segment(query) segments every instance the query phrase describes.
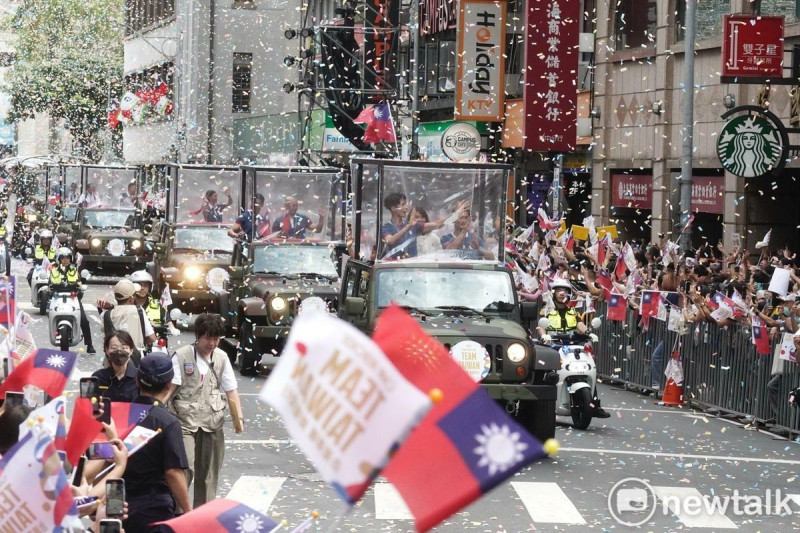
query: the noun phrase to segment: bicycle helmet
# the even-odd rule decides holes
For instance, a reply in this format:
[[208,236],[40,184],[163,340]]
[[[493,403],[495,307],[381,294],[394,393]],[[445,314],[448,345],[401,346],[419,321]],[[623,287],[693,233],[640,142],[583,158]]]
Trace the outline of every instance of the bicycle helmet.
[[551,291],[555,292],[558,289],[566,289],[570,296],[572,293],[572,287],[570,283],[566,280],[562,279],[557,279],[551,283],[550,286]]
[[47,229],[44,229],[39,232],[39,236],[40,240],[43,239],[50,239],[52,240],[54,236],[52,231]]

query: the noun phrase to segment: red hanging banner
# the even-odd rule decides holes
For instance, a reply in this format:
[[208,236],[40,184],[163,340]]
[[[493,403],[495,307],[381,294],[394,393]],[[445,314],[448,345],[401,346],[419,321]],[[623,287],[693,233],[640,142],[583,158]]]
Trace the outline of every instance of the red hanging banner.
[[723,69],[722,76],[731,77],[783,77],[784,16],[777,16],[725,15],[723,25],[724,40],[723,47]]
[[524,149],[534,151],[574,152],[576,141],[578,56],[580,9],[580,0],[540,0],[529,3],[526,19],[525,87],[524,91],[525,113],[525,130]]

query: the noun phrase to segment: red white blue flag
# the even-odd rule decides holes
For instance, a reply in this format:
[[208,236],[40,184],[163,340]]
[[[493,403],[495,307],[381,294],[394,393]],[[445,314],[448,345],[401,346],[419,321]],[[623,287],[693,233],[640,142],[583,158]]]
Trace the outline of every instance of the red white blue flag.
[[609,320],[614,321],[625,321],[626,317],[627,301],[625,297],[618,293],[614,292],[610,294],[607,315]]
[[65,352],[49,349],[39,348],[32,354],[21,361],[14,369],[0,387],[0,397],[4,396],[6,391],[22,391],[25,385],[33,385],[44,391],[49,397],[57,397],[61,395],[66,385],[68,379],[77,361],[77,354],[73,352]]
[[383,312],[377,324],[373,338],[406,378],[422,391],[441,390],[442,398],[429,412],[396,453],[383,473],[397,489],[414,516],[417,531],[427,531],[472,502],[535,460],[545,455],[541,443],[519,426],[456,362],[445,347],[424,332],[413,318],[397,307],[390,307]]
[[770,355],[770,343],[767,326],[763,319],[753,313],[751,318],[753,345],[754,343],[758,355]]
[[14,324],[16,316],[15,306],[16,292],[15,276],[9,276],[4,278],[0,278],[0,325],[8,327]]
[[166,526],[175,533],[196,533],[200,531],[204,533],[228,533],[257,532],[268,533],[276,529],[278,525],[275,521],[247,505],[229,499],[219,498],[211,501],[192,510],[178,517],[158,524]]

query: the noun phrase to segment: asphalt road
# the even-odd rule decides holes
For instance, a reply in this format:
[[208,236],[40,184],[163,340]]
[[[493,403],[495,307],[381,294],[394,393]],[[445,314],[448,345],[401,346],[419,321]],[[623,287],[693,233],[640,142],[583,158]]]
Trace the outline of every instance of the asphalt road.
[[[639,531],[705,530],[788,531],[800,528],[800,445],[769,434],[749,431],[735,423],[688,409],[662,407],[648,397],[601,384],[600,392],[604,407],[613,413],[611,419],[595,420],[586,431],[573,430],[565,421],[556,429],[561,448],[557,456],[545,459],[523,471],[435,529],[442,532],[491,532],[629,530],[613,517],[629,523],[645,520]],[[256,398],[266,379],[238,377],[247,429],[237,436],[228,425],[225,463],[222,471],[219,493],[244,502],[293,527],[316,510],[321,516],[311,531],[413,532],[413,523],[407,509],[389,483],[382,479],[349,511],[292,443],[275,412]],[[91,285],[84,296],[96,347],[101,348],[101,324],[91,302],[109,290],[109,285]],[[78,379],[101,367],[101,355],[82,354],[67,393],[75,396]],[[24,263],[15,261],[14,270],[19,276],[18,303],[32,313]],[[40,347],[49,344],[47,319],[34,315],[33,333]],[[729,501],[725,512],[707,510],[701,498],[730,498],[736,494],[748,500]],[[187,331],[172,341],[172,349],[192,341],[193,335]],[[447,464],[443,464],[433,475],[447,476]],[[625,481],[609,496],[617,483],[630,477],[645,481]],[[755,498],[760,498],[763,505],[757,507]],[[783,506],[774,503],[786,498]]]

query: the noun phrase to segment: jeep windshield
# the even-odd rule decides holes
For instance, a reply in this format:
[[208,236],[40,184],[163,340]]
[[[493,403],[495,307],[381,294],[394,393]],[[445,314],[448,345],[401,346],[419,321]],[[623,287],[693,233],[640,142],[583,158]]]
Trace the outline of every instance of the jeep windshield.
[[134,228],[136,225],[136,210],[86,210],[84,213],[84,222],[86,226],[94,228]]
[[200,252],[211,251],[218,253],[232,253],[234,248],[234,241],[227,234],[227,228],[215,226],[203,226],[199,227],[192,227],[176,228],[173,243],[173,250],[188,250]]
[[379,309],[394,304],[427,310],[435,310],[439,312],[471,310],[480,313],[486,311],[508,312],[514,308],[515,300],[514,290],[510,276],[502,271],[435,268],[404,268],[400,269],[383,269],[377,274],[377,301]]
[[311,277],[318,276],[333,279],[339,278],[334,260],[336,254],[326,245],[300,245],[280,244],[282,245],[258,246],[253,247],[254,261],[253,273],[268,273],[277,275]]

